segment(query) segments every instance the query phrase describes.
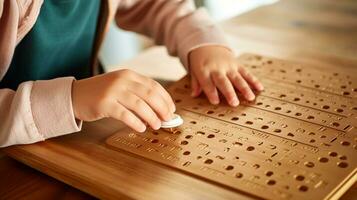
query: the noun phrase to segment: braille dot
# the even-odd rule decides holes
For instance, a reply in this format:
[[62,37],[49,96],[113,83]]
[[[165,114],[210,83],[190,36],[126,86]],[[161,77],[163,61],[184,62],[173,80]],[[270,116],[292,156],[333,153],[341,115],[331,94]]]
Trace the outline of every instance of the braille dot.
[[344,162],[339,162],[337,163],[338,167],[343,168],[344,168],[348,167],[348,163]]
[[211,159],[207,159],[203,162],[206,164],[212,164],[213,162],[213,160]]
[[183,155],[189,155],[190,153],[190,151],[187,151],[183,152]]
[[298,187],[299,191],[304,192],[308,191],[308,187],[303,185]]
[[268,180],[267,183],[269,185],[275,185],[276,183],[276,181],[274,180]]

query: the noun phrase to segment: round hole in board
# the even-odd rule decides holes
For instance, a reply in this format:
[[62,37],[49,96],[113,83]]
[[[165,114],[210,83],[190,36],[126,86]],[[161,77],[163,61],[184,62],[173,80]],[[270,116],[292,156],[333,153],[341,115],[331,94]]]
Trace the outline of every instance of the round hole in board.
[[266,125],[263,125],[262,127],[261,125],[261,129],[268,129],[270,127]]
[[275,107],[275,110],[281,110],[281,107]]
[[316,88],[319,88],[321,86],[317,84],[313,86]]
[[335,152],[329,152],[329,156],[334,157],[336,157],[338,154]]
[[297,83],[301,83],[303,81],[300,80],[296,80]]
[[306,118],[311,120],[315,118],[315,117],[310,115],[311,116],[309,116]]
[[217,115],[220,117],[222,117],[226,115],[221,113]]
[[346,85],[342,85],[341,88],[341,89],[345,89],[347,86]]
[[290,132],[286,135],[290,137],[294,137],[294,134]]
[[291,110],[287,110],[286,113],[291,113],[292,111]]
[[272,176],[274,173],[272,171],[268,171],[264,174],[267,174],[265,175],[269,177]]
[[327,163],[329,159],[325,157],[320,157],[319,160],[321,163]]
[[317,142],[316,141],[315,139],[312,139],[308,142],[313,143]]
[[187,151],[183,152],[183,155],[189,155],[190,153],[190,151]]
[[281,133],[281,129],[275,129],[274,132],[277,133]]
[[338,127],[340,124],[336,122],[334,122],[331,124],[335,127]]
[[205,135],[205,132],[201,131],[197,131],[196,134],[197,135]]
[[296,97],[295,99],[294,97],[294,101],[300,101],[300,98]]
[[310,168],[314,167],[314,163],[309,161],[304,163],[305,166]]
[[315,133],[314,132],[310,132],[309,135],[315,135]]
[[264,103],[260,102],[257,102],[257,105],[262,105]]
[[237,117],[232,117],[231,119],[232,121],[236,121],[240,119]]
[[176,98],[175,103],[179,103],[183,100],[180,99],[177,99]]
[[326,136],[325,135],[321,135],[320,138],[326,138]]
[[344,162],[338,162],[337,165],[338,167],[343,168],[347,168],[348,167],[348,163]]
[[284,94],[282,94],[278,97],[283,98],[287,96]]
[[272,64],[274,62],[270,60],[269,61],[268,59],[267,64]]
[[343,141],[342,140],[341,145],[345,146],[349,146],[350,144],[351,143],[347,141]]
[[235,168],[231,165],[229,165],[224,168],[229,171],[229,170],[233,170]]
[[269,105],[265,105],[266,108],[269,108],[271,106]]
[[345,92],[344,90],[343,95],[350,95],[350,92],[346,91]]
[[251,121],[246,121],[245,123],[249,125],[252,125],[254,123]]
[[197,122],[195,121],[190,121],[191,124],[197,124]]
[[301,116],[303,114],[298,112],[294,114],[297,116]]
[[191,135],[186,135],[185,138],[188,139],[192,139],[194,137]]
[[338,73],[333,73],[334,76],[338,76]]
[[357,107],[352,107],[354,108],[350,108],[353,110],[357,110]]
[[196,157],[198,161],[200,159],[203,157],[201,156],[198,156]]
[[295,179],[298,181],[302,181],[306,178],[302,175],[295,175]]
[[296,72],[301,72],[302,70],[298,68],[297,70],[296,68]]
[[356,92],[357,92],[357,88],[354,88],[353,91]]
[[298,186],[299,191],[304,192],[308,191],[308,187],[304,185],[300,185],[302,186]]
[[214,112],[215,111],[210,110],[205,113],[209,114],[213,114]]
[[347,157],[343,155],[338,158],[341,160],[347,160]]
[[242,178],[243,176],[243,174],[239,172],[238,171],[235,175],[236,178]]
[[153,131],[152,133],[153,135],[157,135],[160,134],[156,131]]
[[206,164],[212,164],[213,162],[213,160],[211,159],[207,159],[203,162]]
[[256,148],[252,146],[248,146],[246,150],[248,151],[252,151]]
[[188,141],[187,141],[183,140],[185,141],[181,141],[182,146],[183,145],[187,145],[188,143]]
[[274,180],[268,180],[267,183],[269,185],[275,185],[276,183],[276,181]]
[[329,109],[330,107],[327,105],[325,105],[321,108],[325,109]]
[[160,141],[158,139],[154,139],[150,142],[153,143],[158,143]]
[[216,136],[214,134],[210,134],[206,137],[209,138],[214,138]]
[[340,113],[344,111],[343,109],[339,108],[335,110]]

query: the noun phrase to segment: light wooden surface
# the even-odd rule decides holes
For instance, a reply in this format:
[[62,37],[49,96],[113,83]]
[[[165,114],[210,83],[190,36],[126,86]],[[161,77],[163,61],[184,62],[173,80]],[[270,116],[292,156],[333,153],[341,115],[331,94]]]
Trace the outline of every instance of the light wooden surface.
[[[82,132],[50,140],[32,145],[12,147],[4,150],[11,156],[24,163],[69,185],[79,188],[84,191],[101,198],[152,199],[186,198],[197,199],[244,199],[243,195],[217,186],[151,162],[147,162],[122,152],[118,152],[108,149],[104,144],[104,139],[124,126],[114,120],[103,120],[92,123],[85,123]],[[357,17],[357,3],[353,1],[336,2],[319,0],[315,1],[283,1],[271,6],[263,7],[223,23],[222,27],[228,35],[229,39],[238,52],[253,52],[306,63],[310,63],[322,66],[331,66],[346,70],[357,67],[357,61],[355,55],[357,55]],[[23,198],[41,188],[39,195],[61,193],[67,190],[76,191],[63,198],[80,199],[90,197],[78,191],[36,171],[20,165],[5,156],[0,157],[1,167],[0,177],[9,177],[4,174],[13,174],[12,178],[0,179],[0,196],[11,197],[15,194]],[[135,64],[140,72],[140,67],[168,67],[178,69],[177,62],[166,56],[165,51],[161,48],[154,48],[142,59],[135,59],[126,63],[128,65]],[[341,199],[352,199],[357,196],[357,187],[356,185]],[[33,181],[30,187],[22,187],[20,192],[18,185],[36,177],[40,177],[41,181]],[[166,79],[165,74],[156,78]],[[178,79],[180,77],[172,76],[170,80]],[[170,66],[166,66],[169,61]]]

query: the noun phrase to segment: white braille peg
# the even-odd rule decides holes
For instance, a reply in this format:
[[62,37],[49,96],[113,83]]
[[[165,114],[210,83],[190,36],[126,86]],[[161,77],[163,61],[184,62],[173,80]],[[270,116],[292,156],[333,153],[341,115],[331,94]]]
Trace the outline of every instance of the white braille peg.
[[170,129],[181,125],[183,124],[183,120],[179,115],[175,114],[174,115],[174,116],[171,120],[162,122],[161,127],[162,128],[170,128]]

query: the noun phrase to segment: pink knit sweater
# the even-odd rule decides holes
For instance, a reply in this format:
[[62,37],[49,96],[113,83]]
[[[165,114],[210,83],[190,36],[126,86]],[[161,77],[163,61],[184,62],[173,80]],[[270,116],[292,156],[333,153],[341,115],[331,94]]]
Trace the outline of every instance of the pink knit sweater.
[[[28,81],[21,84],[16,91],[9,89],[0,89],[0,147],[18,144],[26,144],[46,140],[44,139],[80,131],[81,123],[75,119],[72,106],[71,93],[73,77],[62,77],[52,80]],[[188,0],[107,0],[110,10],[106,20],[115,19],[119,27],[147,35],[153,38],[157,44],[165,44],[170,54],[179,56],[184,66],[188,67],[187,61],[189,52],[198,47],[205,45],[220,45],[227,46],[220,32],[213,24],[204,10],[195,10],[192,1]],[[33,26],[38,16],[43,0],[0,0],[0,81],[5,75],[11,62],[15,48]]]

